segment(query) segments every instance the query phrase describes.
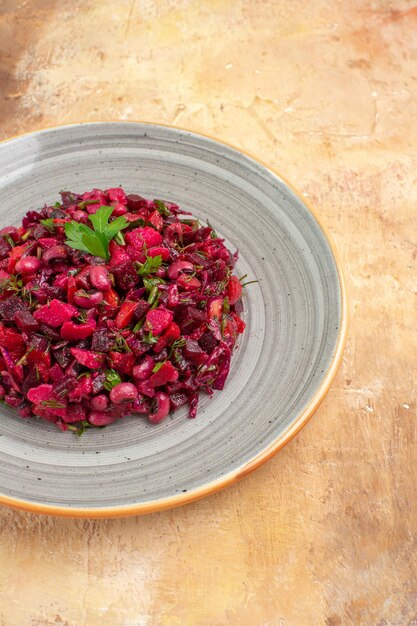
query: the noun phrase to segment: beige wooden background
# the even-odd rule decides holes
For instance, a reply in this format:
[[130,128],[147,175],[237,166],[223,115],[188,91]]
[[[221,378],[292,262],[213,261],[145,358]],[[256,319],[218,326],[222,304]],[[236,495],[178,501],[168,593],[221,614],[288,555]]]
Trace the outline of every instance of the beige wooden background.
[[408,0],[125,0],[0,0],[0,138],[70,121],[110,119],[159,121],[209,133],[250,151],[280,171],[310,197],[334,237],[345,266],[350,297],[350,334],[343,364],[328,397],[306,428],[274,459],[240,483],[208,499],[176,510],[128,520],[78,521],[40,517],[0,508],[0,626],[412,626],[417,624],[416,539],[416,434],[417,78],[417,5]]

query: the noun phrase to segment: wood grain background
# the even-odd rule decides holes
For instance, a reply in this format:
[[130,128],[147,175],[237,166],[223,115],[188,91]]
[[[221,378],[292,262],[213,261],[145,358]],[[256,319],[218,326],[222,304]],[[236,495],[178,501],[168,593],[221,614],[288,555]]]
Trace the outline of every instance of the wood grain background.
[[84,120],[143,120],[164,122],[215,135],[253,153],[283,173],[311,199],[333,235],[346,269],[350,304],[350,336],[341,369],[325,402],[304,430],[278,456],[238,484],[203,501],[172,511],[124,520],[82,521],[48,518],[0,508],[0,625],[7,626],[412,626],[417,624],[416,507],[416,453],[417,59],[417,5],[406,0],[352,0],[337,3],[332,0],[0,0],[0,139],[55,124]]

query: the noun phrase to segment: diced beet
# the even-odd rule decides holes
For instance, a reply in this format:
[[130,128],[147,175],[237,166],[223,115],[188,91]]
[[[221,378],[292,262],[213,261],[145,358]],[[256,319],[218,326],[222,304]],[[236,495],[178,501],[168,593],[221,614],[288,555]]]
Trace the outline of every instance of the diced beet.
[[98,369],[104,365],[105,358],[105,354],[96,353],[88,350],[84,350],[76,348],[71,348],[70,351],[73,357],[82,365],[91,369]]
[[147,207],[148,203],[148,201],[144,198],[139,195],[135,194],[130,194],[126,196],[126,200],[127,206],[131,211],[139,211],[142,209]]
[[47,384],[42,384],[36,387],[31,388],[27,394],[28,399],[35,404],[39,404],[43,402],[51,400],[55,398],[53,385]]
[[28,308],[26,306],[22,301],[22,300],[15,295],[11,295],[5,300],[0,303],[0,319],[10,322],[14,320],[15,314],[19,312],[24,311]]
[[55,358],[59,364],[62,368],[66,368],[69,364],[71,361],[71,355],[69,346],[66,346],[59,349],[53,349],[53,353]]
[[71,402],[80,402],[84,399],[87,399],[91,397],[93,391],[92,380],[90,376],[84,376],[77,381],[77,385],[69,391],[68,397]]
[[197,342],[187,338],[185,345],[183,349],[183,353],[186,358],[194,363],[199,366],[203,364],[207,359],[207,355],[201,348]]
[[132,321],[134,317],[135,311],[137,307],[137,303],[133,302],[125,301],[121,306],[115,320],[116,327],[120,329],[125,327],[129,325]]
[[80,404],[69,403],[66,408],[65,415],[62,416],[63,421],[66,423],[73,423],[85,420],[86,418],[86,412],[84,407]]
[[75,377],[62,374],[62,378],[54,387],[54,391],[57,397],[65,397],[71,392],[78,387],[78,382]]
[[112,270],[116,268],[122,264],[122,263],[129,262],[130,258],[125,249],[125,248],[114,243],[114,241],[111,241],[109,247],[110,255],[110,259],[109,266]]
[[174,368],[171,362],[167,360],[156,372],[151,375],[150,380],[150,384],[154,387],[162,386],[170,382],[174,382],[178,379],[179,375],[178,370]]
[[155,396],[155,390],[153,386],[151,385],[149,380],[143,380],[145,381],[140,381],[136,383],[136,387],[137,387],[139,393],[145,396],[152,398]]
[[146,245],[147,250],[155,246],[159,246],[162,242],[162,235],[153,228],[145,226],[146,227],[140,227],[129,232],[125,233],[125,238],[126,242],[142,250]]
[[136,285],[138,281],[138,275],[134,265],[130,260],[116,267],[112,270],[117,286],[122,290],[126,291]]
[[156,210],[155,209],[148,217],[148,222],[149,222],[159,231],[161,231],[164,225],[164,221],[163,218],[160,213]]
[[110,351],[108,355],[112,368],[116,369],[119,373],[131,375],[135,362],[135,359],[133,353],[123,353]]
[[50,378],[52,382],[55,386],[55,391],[56,389],[56,384],[60,382],[64,377],[64,373],[62,369],[58,363],[56,363],[50,368],[49,375],[50,373]]
[[37,321],[45,324],[51,327],[57,327],[62,325],[65,321],[69,320],[74,316],[78,314],[77,308],[69,304],[66,304],[58,300],[52,299],[49,305],[42,306],[34,312],[34,316]]
[[96,327],[96,322],[93,320],[87,323],[83,324],[77,324],[71,320],[67,321],[62,325],[60,333],[62,338],[69,341],[78,341],[92,336]]
[[186,394],[182,392],[177,392],[175,393],[171,393],[169,397],[170,397],[170,406],[171,410],[175,411],[177,410],[186,404],[187,404],[188,398]]
[[141,357],[145,353],[150,350],[151,346],[147,343],[142,341],[140,337],[136,337],[132,335],[132,336],[127,338],[126,341],[128,345],[135,357]]
[[92,340],[92,350],[99,352],[108,352],[110,345],[110,340],[107,329],[98,329],[93,333]]
[[150,331],[155,336],[161,334],[164,329],[173,321],[173,314],[170,310],[160,307],[156,307],[158,308],[148,311],[146,315],[146,321],[144,327],[145,331]]
[[170,256],[170,252],[169,251],[166,247],[160,246],[156,246],[151,248],[147,250],[147,256],[152,257],[161,256],[163,262],[168,260]]
[[110,202],[115,202],[123,204],[127,204],[127,198],[125,192],[122,188],[118,187],[120,188],[109,188],[106,193]]
[[171,345],[175,341],[181,337],[181,331],[179,327],[175,322],[171,322],[171,324],[167,327],[163,333],[159,338],[158,341],[154,347],[154,351],[157,353],[161,353],[164,348]]
[[71,205],[78,204],[80,203],[82,199],[82,195],[78,194],[68,191],[61,191],[60,193],[62,204],[65,208]]
[[96,394],[103,390],[104,388],[104,384],[106,380],[106,376],[105,373],[100,373],[95,377],[93,377],[92,381],[92,385],[93,393]]
[[241,297],[242,293],[242,284],[236,276],[231,276],[227,288],[228,292],[228,296],[230,305],[234,305]]
[[11,250],[11,246],[9,242],[4,239],[4,237],[0,237],[0,259],[4,259],[8,257],[9,251]]
[[218,344],[218,340],[215,338],[211,332],[206,332],[200,337],[199,342],[199,344],[204,352],[210,354]]
[[179,298],[178,287],[176,284],[170,284],[168,290],[168,308],[173,309],[178,306],[179,302]]
[[201,288],[201,282],[199,279],[195,277],[183,274],[182,273],[177,280],[177,284],[183,289],[186,291],[190,291]]

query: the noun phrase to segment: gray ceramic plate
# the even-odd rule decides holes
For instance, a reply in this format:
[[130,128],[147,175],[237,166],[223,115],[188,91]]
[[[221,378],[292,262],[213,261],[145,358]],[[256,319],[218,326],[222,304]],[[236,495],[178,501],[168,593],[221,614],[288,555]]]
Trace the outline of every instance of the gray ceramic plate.
[[303,201],[282,179],[244,154],[215,140],[177,129],[138,123],[95,123],[59,127],[19,137],[0,145],[0,226],[18,222],[26,211],[57,200],[59,189],[81,190],[122,185],[128,192],[171,200],[214,226],[232,248],[240,251],[237,273],[260,281],[248,287],[245,300],[247,331],[240,342],[225,390],[210,398],[203,396],[197,420],[187,420],[185,408],[156,427],[139,417],[129,417],[102,430],[89,430],[80,438],[35,419],[24,421],[2,405],[0,420],[0,502],[32,511],[73,516],[110,516],[143,513],[181,504],[208,494],[240,478],[274,454],[305,424],[328,390],[339,363],[346,332],[344,284],[331,246],[316,218]]

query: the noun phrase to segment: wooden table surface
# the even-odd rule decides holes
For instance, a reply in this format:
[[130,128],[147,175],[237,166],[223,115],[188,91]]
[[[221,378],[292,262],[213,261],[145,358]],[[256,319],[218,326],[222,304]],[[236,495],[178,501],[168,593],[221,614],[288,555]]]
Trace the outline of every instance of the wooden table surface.
[[0,626],[413,626],[417,625],[416,508],[416,436],[417,76],[417,7],[409,1],[259,0],[1,0],[0,5],[0,138],[42,127],[82,120],[144,120],[167,123],[214,135],[247,150],[280,171],[309,197],[333,235],[346,271],[350,305],[350,333],[342,365],[329,395],[305,429],[271,461],[233,487],[187,507],[144,517],[98,521],[49,518],[0,508]]

